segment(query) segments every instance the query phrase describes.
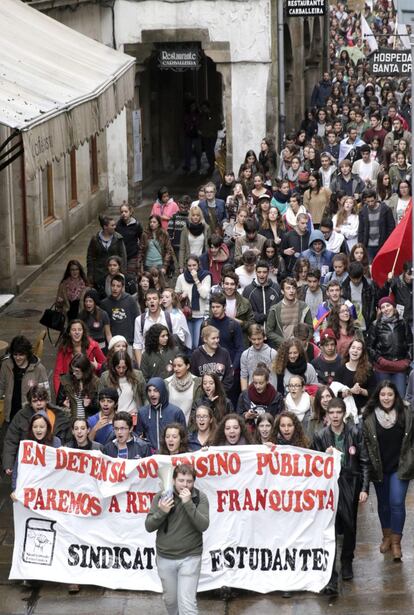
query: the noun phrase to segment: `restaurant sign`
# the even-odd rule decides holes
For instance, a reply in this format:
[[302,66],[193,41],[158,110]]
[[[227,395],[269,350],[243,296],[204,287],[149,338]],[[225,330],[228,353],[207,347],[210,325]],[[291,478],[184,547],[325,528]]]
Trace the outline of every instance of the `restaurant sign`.
[[187,70],[197,70],[200,68],[201,52],[197,46],[181,46],[168,46],[160,48],[158,54],[158,65],[161,70],[172,70],[177,72],[181,72]]

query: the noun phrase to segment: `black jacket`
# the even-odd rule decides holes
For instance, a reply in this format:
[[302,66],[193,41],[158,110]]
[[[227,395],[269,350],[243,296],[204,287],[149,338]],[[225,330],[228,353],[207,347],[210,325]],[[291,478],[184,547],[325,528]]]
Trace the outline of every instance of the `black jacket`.
[[[281,245],[281,253],[284,257],[286,269],[289,274],[293,271],[297,259],[300,253],[308,249],[309,245],[310,232],[307,230],[304,235],[300,235],[294,230],[290,231],[283,237]],[[295,248],[295,254],[291,256],[283,254],[285,250],[291,247]]]
[[330,188],[332,192],[336,192],[343,191],[346,195],[351,196],[355,194],[360,194],[364,191],[365,185],[364,181],[357,175],[351,173],[351,179],[348,181],[346,181],[341,173],[337,172],[338,173],[333,174],[331,178]]
[[[377,301],[376,288],[373,283],[364,277],[362,281],[363,286],[361,295],[362,297],[362,314],[364,318],[367,330],[368,330],[374,318],[376,313],[375,309]],[[351,281],[348,276],[342,284],[341,291],[342,297],[346,300],[352,301],[351,296],[351,286],[350,288]]]
[[[414,478],[414,458],[413,427],[413,414],[409,405],[405,404],[404,408],[405,422],[404,435],[402,443],[397,474],[401,480],[410,480]],[[370,473],[371,480],[375,482],[382,482],[383,478],[383,474],[380,451],[377,438],[375,412],[373,412],[364,418],[363,427],[363,433],[369,455],[371,468]]]
[[251,304],[255,322],[261,324],[265,322],[269,310],[271,306],[279,302],[282,298],[282,293],[278,284],[270,280],[263,286],[259,284],[255,280],[243,290],[243,295]]
[[[395,223],[392,211],[389,206],[382,202],[380,204],[379,231],[379,247],[381,247],[395,228]],[[359,215],[358,242],[362,243],[366,246],[368,246],[369,240],[369,210],[367,205],[364,205]]]
[[412,340],[411,330],[407,322],[397,317],[394,322],[387,322],[380,318],[373,322],[369,330],[367,346],[370,359],[374,364],[381,357],[391,360],[407,359],[410,355]]
[[[344,425],[344,460],[342,465],[341,472],[347,474],[359,477],[361,482],[360,485],[360,491],[369,492],[370,465],[368,451],[364,439],[362,431],[354,425],[349,423]],[[329,426],[314,434],[312,448],[318,451],[325,452],[330,446],[335,447],[335,438],[333,430]]]

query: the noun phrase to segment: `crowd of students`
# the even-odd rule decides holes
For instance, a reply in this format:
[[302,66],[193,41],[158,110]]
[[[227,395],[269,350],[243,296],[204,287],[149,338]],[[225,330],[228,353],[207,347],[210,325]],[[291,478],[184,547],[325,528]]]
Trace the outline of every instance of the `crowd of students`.
[[[370,481],[374,482],[383,537],[380,550],[400,562],[407,487],[414,474],[412,411],[414,376],[412,371],[412,261],[405,262],[401,272],[390,269],[386,283],[380,287],[371,277],[371,262],[412,203],[410,173],[411,110],[408,83],[392,78],[373,79],[364,58],[355,64],[344,47],[360,46],[360,20],[340,3],[331,10],[332,68],[315,87],[310,108],[298,131],[289,133],[279,154],[268,137],[261,140],[259,156],[249,149],[237,175],[230,170],[199,187],[195,200],[187,194],[175,201],[162,186],[147,223],[138,220],[128,203],[121,206],[119,219],[100,217],[101,229],[89,242],[85,268],[76,260],[69,261],[57,292],[56,305],[65,315],[67,324],[58,348],[51,392],[46,372],[27,339],[20,335],[11,341],[9,357],[1,364],[0,394],[5,396],[5,417],[8,427],[4,441],[3,468],[16,484],[18,443],[26,437],[53,446],[100,450],[109,456],[136,459],[156,453],[171,455],[212,446],[252,444],[301,446],[329,452],[333,446],[341,452],[340,491],[336,530],[344,535],[341,572],[343,580],[351,580],[358,504],[367,501]],[[373,31],[390,37],[394,14],[387,3],[379,2],[364,14]],[[336,594],[338,574],[335,567],[326,592]]]

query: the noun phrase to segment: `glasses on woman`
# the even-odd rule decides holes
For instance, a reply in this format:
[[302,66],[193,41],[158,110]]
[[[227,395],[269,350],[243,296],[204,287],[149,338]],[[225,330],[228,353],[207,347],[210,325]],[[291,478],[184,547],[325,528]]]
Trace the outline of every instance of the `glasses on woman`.
[[301,384],[288,384],[289,388],[295,389],[302,388],[303,385]]

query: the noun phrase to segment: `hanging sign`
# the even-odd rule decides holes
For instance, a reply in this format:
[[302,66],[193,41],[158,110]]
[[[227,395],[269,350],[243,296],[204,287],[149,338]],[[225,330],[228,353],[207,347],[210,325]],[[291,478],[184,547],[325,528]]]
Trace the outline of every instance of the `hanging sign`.
[[158,55],[158,67],[162,70],[172,70],[176,72],[181,72],[187,70],[199,70],[201,63],[201,54],[200,49],[196,46],[168,46],[159,48]]
[[161,586],[156,567],[155,533],[147,533],[144,523],[155,495],[160,489],[159,475],[175,465],[185,462],[193,465],[197,476],[194,486],[205,493],[209,501],[210,524],[203,536],[204,543],[200,584],[200,591],[229,586],[265,593],[278,590],[319,591],[329,582],[335,553],[335,516],[338,499],[339,453],[329,454],[287,446],[278,446],[271,450],[264,446],[212,447],[205,451],[174,456],[156,456],[136,460],[112,459],[98,452],[48,447],[24,440],[20,445],[14,518],[15,538],[11,579],[38,579],[64,583],[92,584],[110,588],[161,591]]
[[327,0],[287,0],[286,4],[287,14],[289,16],[321,16],[326,14],[327,8]]
[[370,55],[370,69],[372,74],[378,76],[394,76],[398,75],[407,77],[411,75],[412,65],[411,50],[398,50],[390,48],[379,48]]

